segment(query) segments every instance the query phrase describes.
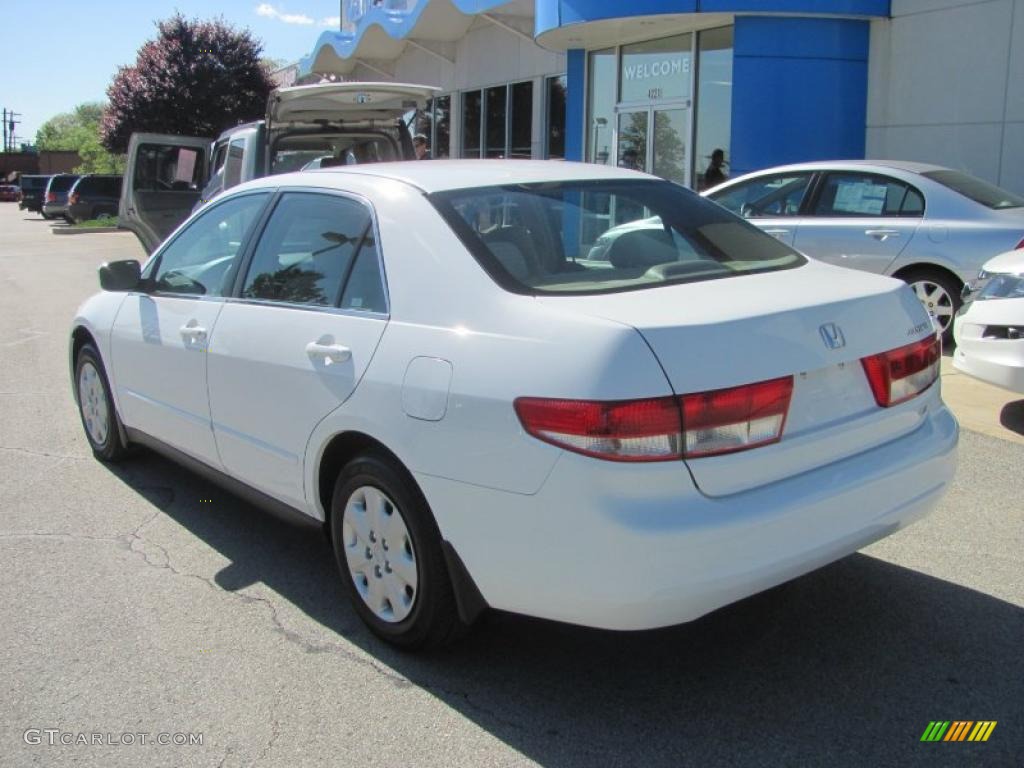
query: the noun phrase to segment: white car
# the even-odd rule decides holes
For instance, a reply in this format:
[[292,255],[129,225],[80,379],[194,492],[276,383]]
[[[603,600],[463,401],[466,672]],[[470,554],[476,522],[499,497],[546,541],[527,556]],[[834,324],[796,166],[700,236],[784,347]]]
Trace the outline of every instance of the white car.
[[965,304],[955,321],[954,333],[957,344],[953,359],[953,366],[967,374],[1017,393],[1024,393],[1024,250],[1015,250],[1000,255],[987,262],[979,274],[978,280],[965,288]]
[[[836,560],[915,521],[935,506],[954,474],[958,427],[938,391],[939,345],[926,312],[905,283],[811,261],[725,210],[676,185],[640,173],[594,165],[522,161],[436,161],[369,165],[272,176],[238,186],[194,214],[145,263],[115,262],[100,269],[104,291],[87,300],[73,321],[71,351],[74,387],[88,441],[100,460],[118,459],[132,442],[149,445],[265,505],[328,528],[344,583],[360,616],[380,637],[409,648],[443,643],[488,607],[600,628],[633,630],[681,623]],[[622,236],[605,262],[585,259],[611,211],[661,218],[664,227]]]

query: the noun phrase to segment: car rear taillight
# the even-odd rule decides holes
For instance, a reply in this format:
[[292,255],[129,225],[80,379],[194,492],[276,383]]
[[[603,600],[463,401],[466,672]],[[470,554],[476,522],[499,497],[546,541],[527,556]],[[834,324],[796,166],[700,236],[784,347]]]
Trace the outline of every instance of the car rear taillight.
[[49,191],[46,195],[46,202],[51,203],[56,202],[57,198],[57,194]]
[[80,198],[79,194],[76,192],[70,194],[68,199],[69,205],[73,205],[78,204]]
[[1024,249],[1024,238],[1022,238],[1015,247],[1015,251],[1017,249]]
[[515,399],[514,408],[525,430],[539,439],[581,454],[609,460],[631,462],[660,461],[680,458],[680,413],[675,399],[671,397],[624,401],[593,401],[531,398]]
[[577,453],[606,460],[629,462],[651,462],[716,455],[744,450],[776,442],[781,438],[791,398],[793,383],[792,376],[731,388],[680,396],[623,401],[567,400],[523,397],[515,400],[515,410],[526,432],[544,441]]
[[888,407],[907,401],[924,391],[935,382],[939,374],[941,348],[940,339],[936,336],[886,352],[866,357],[861,360],[876,402],[879,406]]
[[738,387],[685,395],[680,398],[684,430],[684,454],[687,458],[722,454],[748,449],[777,442],[781,437],[791,401],[793,379],[791,376]]

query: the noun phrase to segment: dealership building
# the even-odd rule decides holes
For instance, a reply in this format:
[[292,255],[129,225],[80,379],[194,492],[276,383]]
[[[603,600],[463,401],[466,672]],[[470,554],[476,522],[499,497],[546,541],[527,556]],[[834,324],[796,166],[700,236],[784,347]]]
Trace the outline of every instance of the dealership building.
[[545,0],[343,0],[340,29],[322,33],[295,73],[304,82],[328,76],[348,80],[423,83],[442,89],[420,125],[435,157],[559,158],[638,167],[698,189],[702,186],[713,151],[721,148],[729,176],[783,163],[830,158],[892,158],[932,162],[964,170],[1020,193],[1024,188],[1024,0]]

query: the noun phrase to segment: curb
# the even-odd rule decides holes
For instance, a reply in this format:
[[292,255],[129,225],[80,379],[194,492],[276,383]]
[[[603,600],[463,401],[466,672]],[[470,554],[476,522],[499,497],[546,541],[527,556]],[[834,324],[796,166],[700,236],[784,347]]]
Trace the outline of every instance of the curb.
[[55,227],[50,230],[54,235],[74,235],[96,233],[96,234],[107,233],[113,233],[121,231],[118,227],[101,227],[81,228],[68,226],[70,227]]

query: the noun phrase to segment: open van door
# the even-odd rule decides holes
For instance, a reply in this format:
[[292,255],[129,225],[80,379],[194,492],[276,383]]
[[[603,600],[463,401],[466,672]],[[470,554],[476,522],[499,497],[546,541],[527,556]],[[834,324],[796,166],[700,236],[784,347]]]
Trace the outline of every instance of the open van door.
[[120,225],[137,234],[148,254],[152,252],[178,225],[186,219],[200,197],[208,172],[212,140],[204,138],[138,133],[131,136],[119,208]]

